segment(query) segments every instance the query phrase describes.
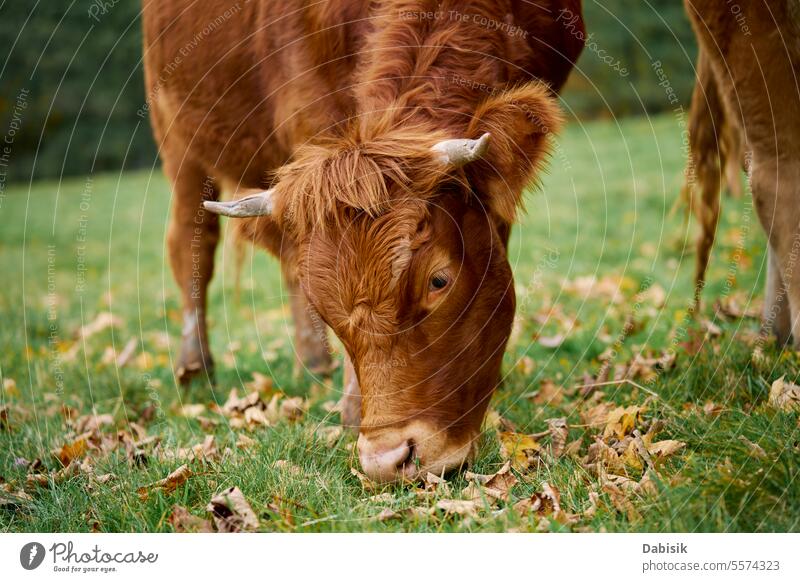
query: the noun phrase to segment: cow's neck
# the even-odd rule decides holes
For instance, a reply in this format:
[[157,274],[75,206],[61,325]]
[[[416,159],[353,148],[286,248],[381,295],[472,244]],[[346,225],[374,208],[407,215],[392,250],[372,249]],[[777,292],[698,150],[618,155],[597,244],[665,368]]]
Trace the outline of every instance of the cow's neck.
[[515,35],[508,0],[443,1],[439,2],[419,1],[387,1],[378,6],[373,29],[364,41],[356,87],[356,106],[358,114],[367,115],[393,108],[402,116],[410,112],[452,129],[466,126],[477,105],[494,92],[501,90],[509,81],[509,67],[517,55],[529,49],[521,35]]

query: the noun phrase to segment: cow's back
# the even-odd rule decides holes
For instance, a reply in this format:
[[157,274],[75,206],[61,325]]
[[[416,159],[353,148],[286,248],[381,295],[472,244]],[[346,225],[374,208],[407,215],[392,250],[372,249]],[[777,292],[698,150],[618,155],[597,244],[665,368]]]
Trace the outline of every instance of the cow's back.
[[[237,0],[144,0],[145,66],[146,89],[154,130],[166,164],[186,158],[202,163],[208,173],[228,181],[255,187],[265,184],[265,175],[289,159],[297,145],[354,115],[355,104],[352,87],[366,41],[375,34],[369,12],[374,4],[357,0],[332,0],[316,3],[280,0],[249,2]],[[580,0],[547,0],[544,7],[516,0],[496,5],[525,35],[528,47],[503,57],[514,72],[509,80],[512,84],[538,76],[558,91],[582,48],[583,23],[565,24],[571,14],[580,17]]]
[[336,27],[335,20],[348,17],[347,10],[335,11],[336,6],[364,7],[367,3],[331,2],[322,7],[308,9],[305,4],[270,0],[262,2],[244,2],[240,0],[144,0],[143,22],[145,45],[144,61],[147,98],[156,137],[162,150],[179,151],[180,156],[202,161],[210,173],[226,179],[256,185],[264,180],[264,174],[287,160],[294,146],[345,116],[346,99],[339,87],[347,82],[353,61],[341,57],[352,49],[352,27]]

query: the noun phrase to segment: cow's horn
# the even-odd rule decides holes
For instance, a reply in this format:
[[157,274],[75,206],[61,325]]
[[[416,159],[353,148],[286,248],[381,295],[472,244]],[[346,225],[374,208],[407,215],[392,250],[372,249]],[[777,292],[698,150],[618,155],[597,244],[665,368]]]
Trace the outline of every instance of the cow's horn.
[[432,150],[438,154],[443,163],[457,167],[462,166],[479,158],[486,152],[489,146],[490,134],[486,133],[477,139],[451,139],[442,141],[433,146]]
[[273,199],[274,189],[259,191],[250,195],[237,199],[225,202],[211,201],[204,201],[203,205],[205,209],[211,212],[231,217],[241,218],[246,217],[262,216],[271,214],[274,202]]

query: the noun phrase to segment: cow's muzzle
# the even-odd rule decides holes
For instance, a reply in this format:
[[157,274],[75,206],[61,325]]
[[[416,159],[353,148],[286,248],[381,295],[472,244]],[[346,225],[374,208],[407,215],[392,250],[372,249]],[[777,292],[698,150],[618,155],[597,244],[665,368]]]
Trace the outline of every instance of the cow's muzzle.
[[474,438],[468,438],[465,442],[454,443],[449,440],[445,432],[423,424],[414,422],[403,428],[377,431],[363,430],[359,436],[357,445],[359,457],[363,471],[372,480],[383,483],[401,480],[414,480],[430,472],[440,476],[453,469],[457,469],[470,460]]

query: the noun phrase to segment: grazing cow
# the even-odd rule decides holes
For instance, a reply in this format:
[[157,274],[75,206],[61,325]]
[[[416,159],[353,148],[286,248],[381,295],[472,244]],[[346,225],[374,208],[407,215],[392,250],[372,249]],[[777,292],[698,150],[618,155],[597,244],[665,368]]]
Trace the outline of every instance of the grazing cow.
[[[793,0],[732,4],[713,0],[684,0],[686,8],[721,102],[727,124],[740,132],[748,160],[748,172],[755,209],[768,238],[768,265],[763,329],[776,335],[781,346],[793,336],[794,346],[800,349],[800,269],[797,264],[800,247],[800,159],[797,152],[800,145],[800,83],[800,2]],[[714,172],[714,192],[718,189],[719,169]]]
[[[500,364],[513,319],[516,298],[505,246],[524,192],[547,155],[549,136],[562,121],[555,97],[581,51],[584,35],[580,0],[442,0],[330,0],[319,2],[212,0],[144,0],[145,73],[152,124],[174,195],[168,242],[170,260],[183,296],[185,319],[177,376],[182,380],[211,368],[205,317],[206,293],[219,233],[218,213],[236,218],[240,233],[280,258],[296,329],[296,354],[311,369],[326,369],[330,358],[320,319],[336,333],[346,349],[343,423],[359,427],[358,450],[363,469],[373,479],[385,481],[459,467],[472,454],[489,398],[499,379]],[[220,200],[222,190],[233,191],[233,201]]]

